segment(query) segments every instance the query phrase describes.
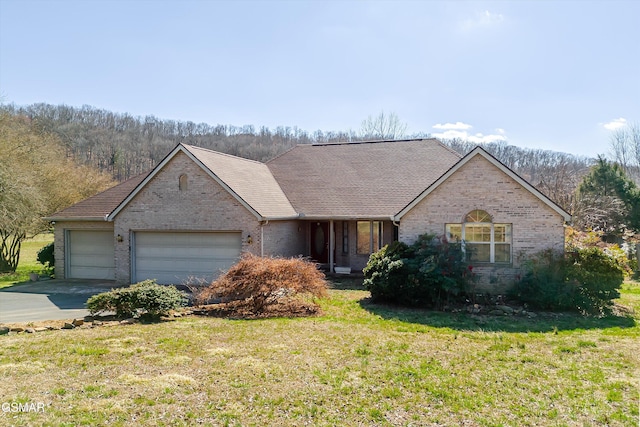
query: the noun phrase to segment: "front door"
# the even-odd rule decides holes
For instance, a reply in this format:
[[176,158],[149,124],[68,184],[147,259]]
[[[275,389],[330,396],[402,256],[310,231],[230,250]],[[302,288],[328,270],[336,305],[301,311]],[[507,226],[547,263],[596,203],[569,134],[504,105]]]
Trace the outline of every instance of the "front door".
[[311,258],[317,262],[325,264],[328,263],[329,233],[329,222],[312,222],[310,228],[311,236],[310,240],[311,244],[311,251],[310,249]]

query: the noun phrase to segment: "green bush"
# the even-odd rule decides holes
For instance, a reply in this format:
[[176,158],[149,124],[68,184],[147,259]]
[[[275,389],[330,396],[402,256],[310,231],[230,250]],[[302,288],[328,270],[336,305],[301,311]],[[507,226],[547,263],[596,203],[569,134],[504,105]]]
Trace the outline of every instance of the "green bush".
[[411,246],[398,242],[386,246],[379,251],[371,255],[368,264],[363,270],[365,276],[364,287],[371,292],[372,300],[411,306],[439,306],[465,293],[470,271],[460,244],[448,242],[445,238],[437,238],[433,235],[426,234],[420,236],[416,242]]
[[608,311],[614,300],[620,296],[619,290],[624,280],[624,269],[615,259],[596,247],[589,248],[580,249],[570,254],[569,279],[577,285],[579,290],[575,304],[577,309],[584,312],[597,313]]
[[524,275],[515,285],[510,296],[541,310],[557,310],[561,311],[574,309],[578,288],[575,283],[568,280],[568,263],[563,253],[549,249],[534,255],[523,263]]
[[186,305],[187,299],[183,292],[176,289],[175,286],[170,286],[158,285],[154,280],[146,280],[124,288],[120,288],[107,292],[95,295],[89,298],[87,302],[87,307],[91,314],[107,311],[114,311],[117,317],[133,317],[140,314],[146,314],[152,317],[156,317],[167,314],[170,311]]
[[624,271],[621,265],[612,257],[597,247],[589,247],[574,250],[566,254],[556,252],[549,250],[538,253],[524,263],[525,274],[515,286],[512,296],[538,309],[557,311],[577,311],[593,314],[603,314],[609,311],[614,299],[619,298],[619,291],[624,279]]
[[37,261],[43,265],[46,274],[50,275],[54,274],[55,261],[54,250],[54,244],[55,243],[51,242],[39,250],[37,254]]
[[392,302],[410,305],[415,302],[414,281],[409,279],[409,269],[408,262],[410,254],[409,246],[401,242],[396,242],[385,246],[378,251],[370,255],[369,261],[363,271],[365,277],[363,282],[365,289],[370,291],[374,300]]

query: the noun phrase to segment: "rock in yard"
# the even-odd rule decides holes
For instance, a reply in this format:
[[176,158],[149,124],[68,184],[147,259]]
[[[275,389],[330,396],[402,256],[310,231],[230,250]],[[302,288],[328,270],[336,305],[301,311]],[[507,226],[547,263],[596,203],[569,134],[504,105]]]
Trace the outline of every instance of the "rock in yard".
[[43,332],[48,330],[48,328],[46,327],[36,327],[35,329],[34,327],[34,332]]
[[10,328],[10,331],[13,332],[23,332],[24,330],[24,328],[20,327],[14,327]]
[[65,322],[63,326],[62,325],[62,329],[74,329],[75,327],[76,326],[71,323]]
[[80,326],[84,324],[84,320],[82,319],[74,319],[72,322],[73,325],[76,326]]
[[508,306],[504,305],[500,305],[496,307],[497,309],[502,311],[507,314],[513,314],[514,310],[514,309]]
[[0,326],[0,335],[4,335],[9,333],[10,329],[9,327],[5,326]]
[[26,328],[25,331],[27,333],[35,333],[35,329],[33,328]]

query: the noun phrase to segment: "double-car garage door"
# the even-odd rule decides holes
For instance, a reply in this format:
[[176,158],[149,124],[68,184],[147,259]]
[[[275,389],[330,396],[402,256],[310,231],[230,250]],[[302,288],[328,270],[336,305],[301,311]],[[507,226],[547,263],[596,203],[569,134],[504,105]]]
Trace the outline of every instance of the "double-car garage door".
[[[133,232],[131,246],[131,281],[136,282],[147,279],[155,279],[162,284],[180,284],[192,278],[210,280],[216,277],[221,270],[226,270],[238,260],[241,252],[241,232],[148,232]],[[100,279],[114,280],[115,276],[114,231],[70,230],[67,235],[67,278]]]
[[135,232],[133,238],[132,281],[136,282],[147,279],[155,279],[162,284],[180,284],[193,278],[209,280],[218,276],[221,270],[229,269],[238,259],[241,251],[241,232]]

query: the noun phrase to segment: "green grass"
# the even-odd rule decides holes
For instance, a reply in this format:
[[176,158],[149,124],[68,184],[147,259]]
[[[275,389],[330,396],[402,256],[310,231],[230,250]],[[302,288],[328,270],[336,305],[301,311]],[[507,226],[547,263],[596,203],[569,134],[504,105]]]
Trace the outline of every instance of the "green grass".
[[42,272],[44,266],[37,262],[37,253],[42,248],[53,241],[53,234],[48,233],[35,236],[34,238],[23,241],[21,247],[20,257],[17,269],[15,273],[8,273],[0,274],[0,288],[11,286],[17,283],[24,282],[29,280],[29,273],[34,272]]
[[45,402],[45,413],[0,414],[0,425],[104,425],[125,426],[133,423],[153,426],[228,425],[256,426],[343,425],[419,426],[434,425],[499,426],[638,426],[638,344],[640,337],[638,283],[626,283],[620,302],[637,311],[617,318],[590,319],[572,315],[540,317],[535,319],[488,317],[480,319],[466,315],[391,308],[369,304],[367,292],[344,287],[330,291],[330,297],[322,302],[325,315],[315,318],[240,320],[186,317],[173,322],[38,333],[0,337],[0,402]]

